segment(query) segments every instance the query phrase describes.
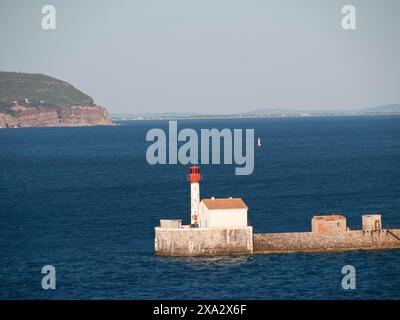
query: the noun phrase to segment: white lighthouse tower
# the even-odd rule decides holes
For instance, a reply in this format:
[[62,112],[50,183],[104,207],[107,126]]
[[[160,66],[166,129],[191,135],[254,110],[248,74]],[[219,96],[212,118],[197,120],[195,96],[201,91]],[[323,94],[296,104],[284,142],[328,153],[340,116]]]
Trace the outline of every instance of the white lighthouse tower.
[[189,176],[188,178],[190,183],[191,189],[191,224],[195,226],[198,226],[199,205],[200,203],[200,187],[199,183],[201,179],[200,170],[201,169],[197,166],[192,166],[191,168],[190,166]]

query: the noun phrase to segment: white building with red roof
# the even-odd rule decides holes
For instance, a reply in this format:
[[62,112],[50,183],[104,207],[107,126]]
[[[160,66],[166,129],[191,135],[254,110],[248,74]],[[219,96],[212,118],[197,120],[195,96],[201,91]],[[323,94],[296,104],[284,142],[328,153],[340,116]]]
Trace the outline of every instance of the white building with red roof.
[[244,201],[240,198],[222,198],[218,199],[213,198],[209,199],[202,199],[199,206],[199,221],[198,228],[227,228],[248,227],[248,218],[247,214],[248,208]]

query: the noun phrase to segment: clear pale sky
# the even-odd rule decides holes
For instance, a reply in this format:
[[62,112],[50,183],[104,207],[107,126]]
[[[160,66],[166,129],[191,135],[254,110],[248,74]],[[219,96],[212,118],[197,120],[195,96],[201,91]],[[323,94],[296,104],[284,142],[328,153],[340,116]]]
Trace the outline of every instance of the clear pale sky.
[[[396,0],[240,0],[144,0],[138,1],[126,0],[70,0],[66,1],[0,0],[0,70],[44,73],[67,81],[93,97],[95,102],[106,107],[111,112],[131,113],[172,111],[212,113],[241,112],[262,108],[337,109],[364,107],[400,102],[400,1]],[[57,30],[47,32],[41,28],[41,7],[50,3],[56,7]],[[341,7],[347,4],[355,5],[358,30],[346,31],[341,28]]]

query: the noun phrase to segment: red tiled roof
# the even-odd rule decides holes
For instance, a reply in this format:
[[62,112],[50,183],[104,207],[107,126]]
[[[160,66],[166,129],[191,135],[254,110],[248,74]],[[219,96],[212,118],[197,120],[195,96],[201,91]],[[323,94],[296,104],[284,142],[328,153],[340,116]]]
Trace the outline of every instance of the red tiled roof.
[[220,199],[204,199],[202,200],[207,208],[210,209],[248,209],[247,205],[244,202],[241,198],[222,198]]
[[313,219],[320,220],[330,220],[328,221],[336,220],[340,220],[345,219],[345,217],[341,215],[324,215],[322,216],[314,216]]

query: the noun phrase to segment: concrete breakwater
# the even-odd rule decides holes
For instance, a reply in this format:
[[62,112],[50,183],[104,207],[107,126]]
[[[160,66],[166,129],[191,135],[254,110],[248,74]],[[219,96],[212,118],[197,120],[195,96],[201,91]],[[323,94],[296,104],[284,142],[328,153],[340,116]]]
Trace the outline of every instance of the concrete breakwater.
[[261,254],[307,252],[326,252],[360,250],[400,249],[400,229],[384,229],[377,231],[356,230],[350,231],[327,233],[304,232],[282,233],[259,233],[253,234],[252,227],[223,229],[187,228],[173,228],[169,229],[156,227],[155,232],[155,251],[158,255],[181,256],[205,256],[231,254]]
[[155,252],[160,255],[181,256],[219,255],[222,254],[253,254],[253,231],[252,227],[234,228],[172,228],[163,228],[155,227]]
[[400,248],[400,229],[381,229],[383,230],[371,231],[357,230],[351,231],[328,233],[302,232],[284,233],[274,233],[254,234],[253,241],[253,252],[257,254],[268,253],[312,252],[344,251],[355,250],[368,250],[389,249]]

